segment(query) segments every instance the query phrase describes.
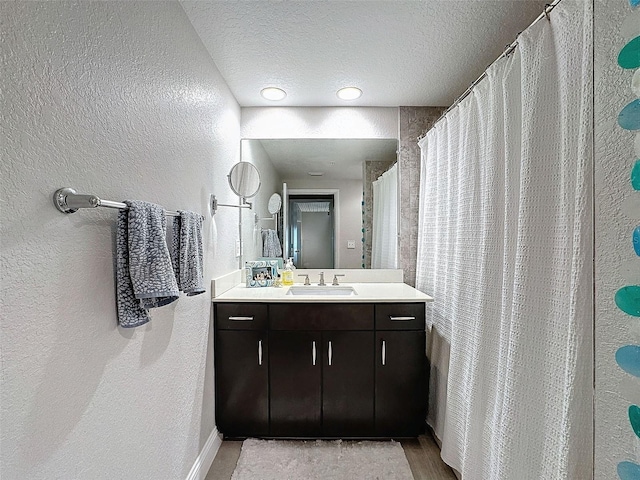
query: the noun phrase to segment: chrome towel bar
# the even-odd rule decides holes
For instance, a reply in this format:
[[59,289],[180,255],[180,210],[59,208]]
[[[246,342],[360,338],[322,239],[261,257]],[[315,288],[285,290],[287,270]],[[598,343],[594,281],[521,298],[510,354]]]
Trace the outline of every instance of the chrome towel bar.
[[[60,211],[64,213],[75,213],[78,209],[85,208],[91,208],[102,207],[120,209],[128,209],[127,205],[121,202],[110,201],[101,199],[94,195],[90,195],[78,194],[74,189],[67,187],[57,189],[53,196],[53,202],[55,207]],[[180,214],[175,211],[165,211],[166,215],[171,216],[179,216]]]

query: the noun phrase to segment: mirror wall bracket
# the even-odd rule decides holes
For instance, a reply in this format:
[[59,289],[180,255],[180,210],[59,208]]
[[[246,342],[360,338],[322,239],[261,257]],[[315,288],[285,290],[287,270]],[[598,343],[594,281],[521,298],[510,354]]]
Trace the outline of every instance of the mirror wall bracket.
[[210,196],[210,210],[212,216],[216,214],[218,207],[248,208],[252,209],[252,202],[247,202],[245,198],[242,198],[242,204],[238,205],[230,204],[223,204],[218,202],[216,197],[213,193]]

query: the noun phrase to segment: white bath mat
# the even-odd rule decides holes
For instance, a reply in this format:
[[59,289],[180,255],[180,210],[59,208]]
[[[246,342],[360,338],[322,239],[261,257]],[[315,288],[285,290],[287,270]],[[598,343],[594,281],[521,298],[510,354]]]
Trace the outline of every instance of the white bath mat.
[[248,439],[243,442],[240,456],[231,480],[409,480],[414,479],[403,449],[400,443],[391,441],[312,441],[266,440]]

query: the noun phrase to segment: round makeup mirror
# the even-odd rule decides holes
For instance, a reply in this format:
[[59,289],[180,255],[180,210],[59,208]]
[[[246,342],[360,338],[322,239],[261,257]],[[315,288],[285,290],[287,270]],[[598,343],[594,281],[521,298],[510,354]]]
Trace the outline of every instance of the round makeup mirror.
[[246,162],[240,162],[233,166],[228,176],[229,183],[230,187],[235,194],[243,198],[250,198],[254,196],[258,193],[261,184],[260,175],[257,169],[253,164]]
[[268,204],[268,210],[271,215],[278,213],[280,209],[282,204],[282,200],[280,195],[278,193],[274,193],[270,198]]

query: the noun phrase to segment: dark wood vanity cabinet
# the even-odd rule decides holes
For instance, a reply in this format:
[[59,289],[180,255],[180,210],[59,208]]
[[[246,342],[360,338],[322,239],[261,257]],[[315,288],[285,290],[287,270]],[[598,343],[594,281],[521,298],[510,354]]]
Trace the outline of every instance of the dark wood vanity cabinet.
[[374,390],[373,353],[374,331],[333,331],[323,333],[323,351],[324,355],[322,388],[323,396],[323,435],[327,437],[367,437],[374,436]]
[[374,373],[372,368],[373,358],[373,331],[345,331],[323,332],[271,331],[270,335],[271,347],[270,361],[271,387],[271,436],[303,437],[368,437],[374,435]]
[[[233,437],[255,436],[274,437],[327,437],[331,438],[415,436],[423,432],[426,413],[426,370],[424,316],[424,304],[306,304],[297,303],[251,304],[220,304],[215,304],[216,332],[215,356],[216,362],[216,422],[221,433]],[[257,356],[261,344],[262,365]],[[228,320],[240,317],[245,320]]]
[[271,350],[270,358],[271,392],[271,435],[276,436],[315,437],[349,437],[372,436],[374,432],[373,413],[373,304],[273,304],[269,306]]
[[271,388],[271,436],[306,437],[322,436],[321,420],[322,394],[321,384],[322,378],[322,370],[320,350],[321,336],[320,332],[298,331],[271,331],[271,338],[273,348],[270,356]]
[[427,385],[424,304],[380,304],[376,305],[375,320],[376,333],[375,392],[375,426],[376,434],[383,437],[406,436],[416,436],[423,432],[427,403]]
[[242,304],[218,304],[214,306],[216,323],[214,355],[215,359],[215,395],[216,423],[220,431],[231,437],[238,436],[265,436],[269,434],[269,349],[267,309],[266,305]]
[[426,414],[426,406],[427,390],[424,361],[425,355],[425,335],[423,331],[394,331],[376,331],[375,396],[375,430],[378,437],[413,437],[423,433]]

